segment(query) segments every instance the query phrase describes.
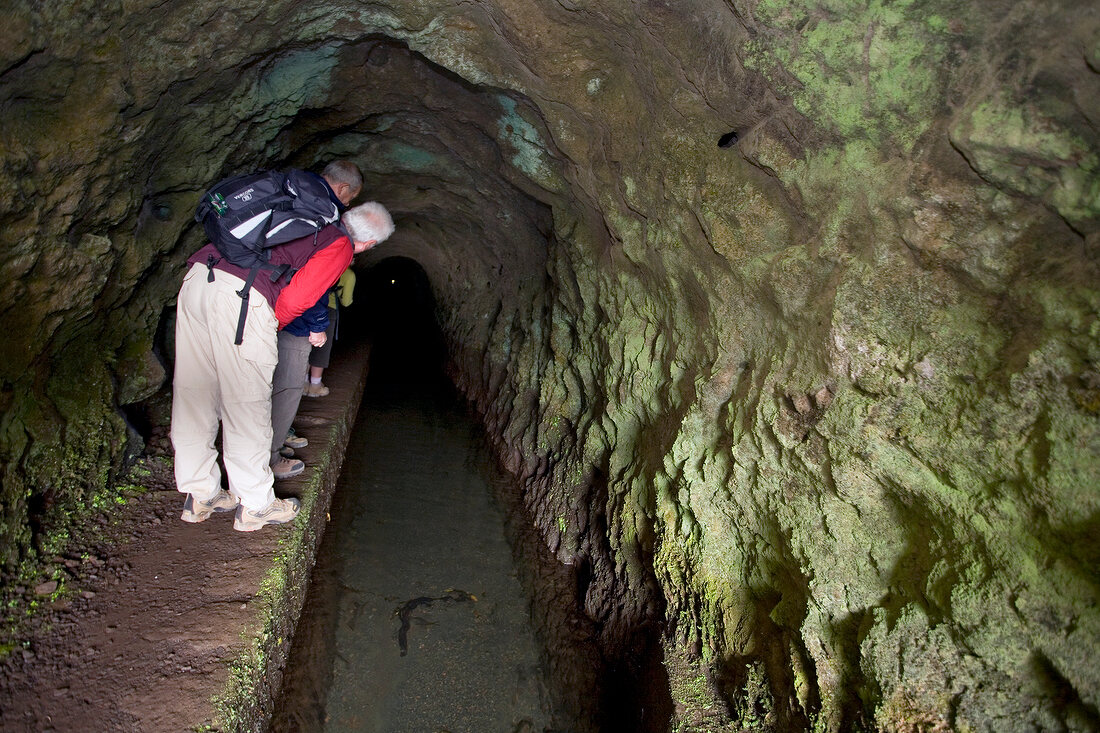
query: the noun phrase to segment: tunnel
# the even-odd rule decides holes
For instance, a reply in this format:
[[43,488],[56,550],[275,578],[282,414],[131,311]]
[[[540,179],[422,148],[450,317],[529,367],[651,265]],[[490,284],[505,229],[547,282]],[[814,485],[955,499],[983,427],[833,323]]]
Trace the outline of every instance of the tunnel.
[[436,320],[435,300],[426,273],[414,260],[403,257],[388,257],[367,269],[356,283],[363,293],[360,305],[348,307],[343,319],[344,338],[368,340],[372,348],[370,372],[374,379],[394,384],[408,383],[412,388],[428,386],[445,378],[445,344],[442,332]]
[[385,2],[276,0],[238,9],[202,0],[45,3],[15,0],[0,38],[0,551],[5,617],[0,664],[21,665],[20,621],[65,600],[66,544],[94,529],[96,513],[134,494],[134,466],[171,466],[169,427],[176,299],[187,258],[205,242],[193,215],[201,194],[224,177],[259,170],[312,169],[346,158],[364,171],[363,200],[381,201],[394,216],[395,234],[352,264],[364,288],[340,326],[347,343],[371,344],[371,372],[413,391],[431,382],[455,390],[518,496],[514,512],[570,587],[569,596],[608,670],[631,668],[619,681],[623,698],[659,700],[667,730],[1086,731],[1100,727],[1098,521],[1100,498],[1100,12],[1087,3],[835,3],[805,0]]

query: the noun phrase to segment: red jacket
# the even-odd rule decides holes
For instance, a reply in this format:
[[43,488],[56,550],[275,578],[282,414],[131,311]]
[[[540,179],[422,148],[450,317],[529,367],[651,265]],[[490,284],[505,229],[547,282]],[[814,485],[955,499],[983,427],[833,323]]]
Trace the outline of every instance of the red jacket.
[[[298,270],[288,285],[283,277],[273,283],[270,278],[271,270],[259,270],[251,289],[262,294],[273,309],[281,329],[314,304],[332,287],[352,261],[353,251],[350,239],[337,226],[329,225],[320,230],[315,241],[313,236],[304,237],[270,249],[270,263],[274,265],[287,264]],[[188,264],[213,262],[213,267],[247,280],[250,270],[232,264],[222,257],[212,244],[207,244],[188,259]]]

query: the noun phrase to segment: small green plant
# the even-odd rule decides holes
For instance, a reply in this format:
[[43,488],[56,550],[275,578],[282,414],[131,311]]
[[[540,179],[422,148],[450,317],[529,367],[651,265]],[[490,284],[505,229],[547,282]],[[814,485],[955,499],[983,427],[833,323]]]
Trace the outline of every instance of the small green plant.
[[133,479],[142,479],[152,477],[152,472],[144,462],[139,462],[130,470],[130,477]]

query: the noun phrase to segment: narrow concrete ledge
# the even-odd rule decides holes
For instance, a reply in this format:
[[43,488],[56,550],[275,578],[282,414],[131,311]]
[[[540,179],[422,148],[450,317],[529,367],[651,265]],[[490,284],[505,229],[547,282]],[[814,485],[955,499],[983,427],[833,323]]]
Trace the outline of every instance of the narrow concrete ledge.
[[324,533],[332,498],[343,464],[347,443],[361,403],[368,369],[369,345],[358,345],[326,370],[324,379],[332,392],[324,398],[303,398],[295,423],[296,431],[309,439],[310,445],[298,452],[307,462],[307,470],[293,481],[281,482],[277,488],[301,499],[301,511],[290,532],[278,538],[277,546],[268,559],[268,568],[259,582],[254,602],[255,614],[242,631],[249,643],[229,665],[229,675],[223,692],[213,698],[213,731],[265,731],[273,712],[273,700],[279,691],[295,628],[303,606],[317,552]]
[[[294,524],[243,534],[232,529],[232,513],[217,514],[197,525],[179,521],[182,498],[175,490],[135,491],[127,502],[99,517],[112,540],[68,550],[58,559],[66,573],[62,589],[42,599],[26,634],[0,658],[0,731],[53,731],[86,730],[160,733],[164,731],[257,732],[266,730],[306,593],[366,381],[370,347],[362,345],[337,351],[324,379],[332,391],[326,398],[303,398],[295,426],[310,444],[298,452],[308,466],[301,476],[275,484],[277,495],[299,497],[302,510]],[[170,466],[159,463],[163,487],[171,487]]]

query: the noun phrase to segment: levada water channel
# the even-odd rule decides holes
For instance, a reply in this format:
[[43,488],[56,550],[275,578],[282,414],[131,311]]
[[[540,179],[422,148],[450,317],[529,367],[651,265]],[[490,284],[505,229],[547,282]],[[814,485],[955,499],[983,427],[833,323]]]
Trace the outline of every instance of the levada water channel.
[[577,580],[534,537],[520,507],[517,491],[494,470],[471,419],[446,383],[404,363],[384,362],[384,344],[376,343],[366,395],[348,447],[341,477],[271,728],[275,733],[360,731],[434,733],[593,732],[662,730],[634,685],[603,661],[577,599]]

